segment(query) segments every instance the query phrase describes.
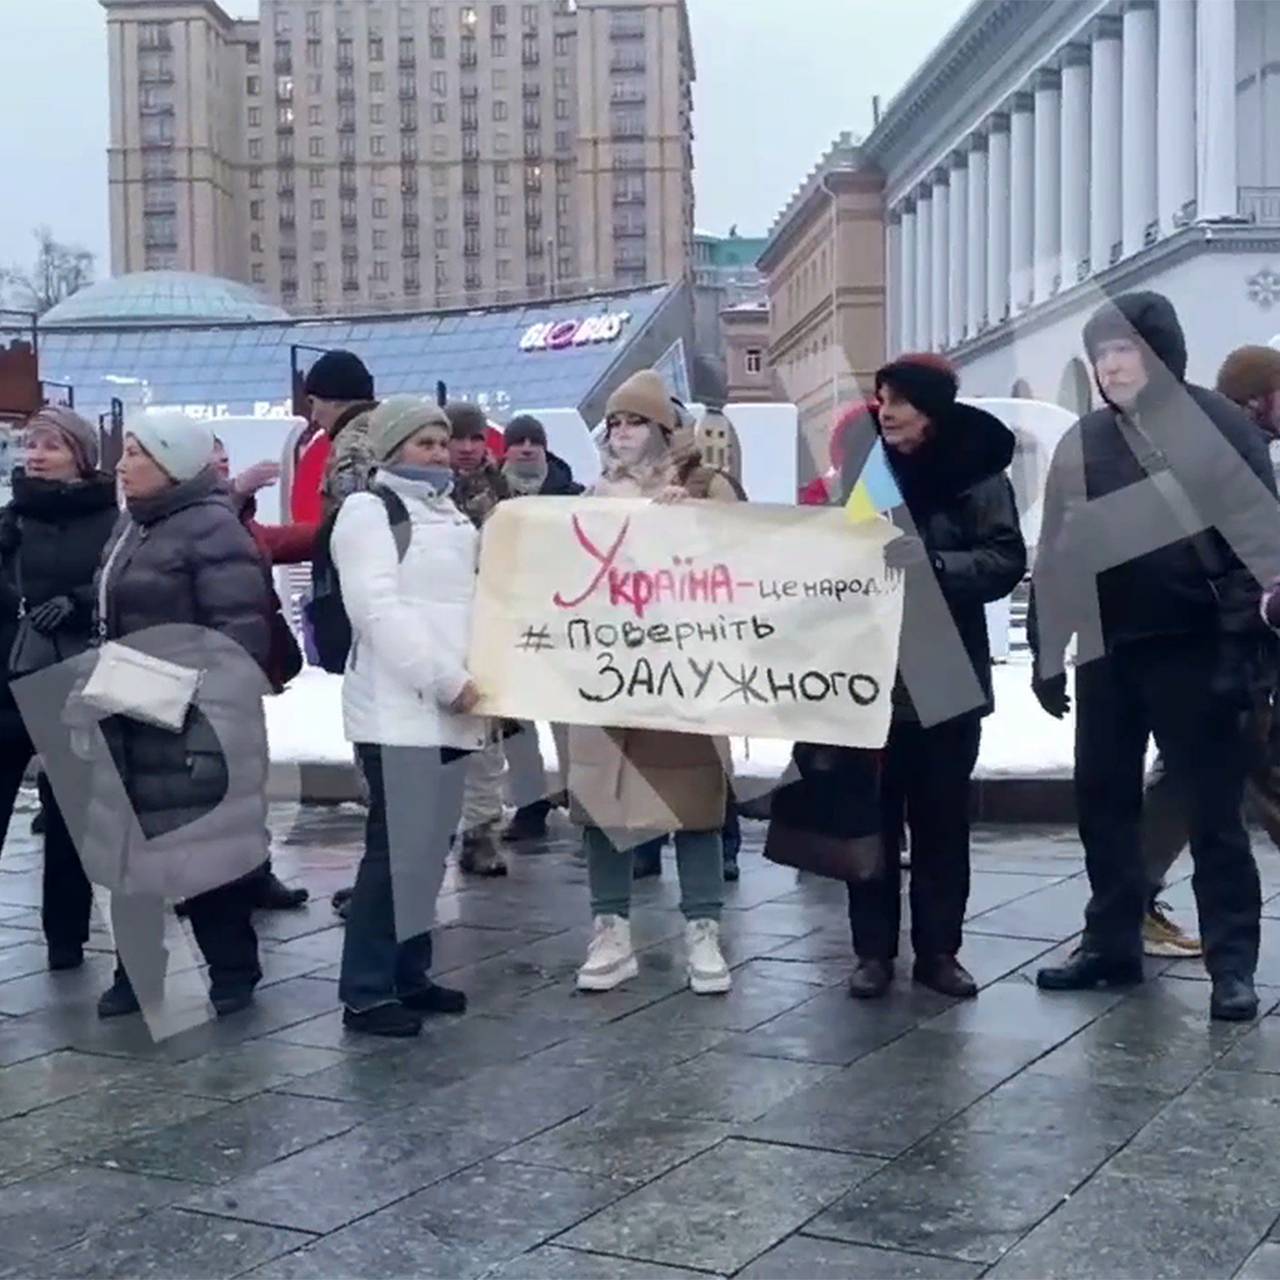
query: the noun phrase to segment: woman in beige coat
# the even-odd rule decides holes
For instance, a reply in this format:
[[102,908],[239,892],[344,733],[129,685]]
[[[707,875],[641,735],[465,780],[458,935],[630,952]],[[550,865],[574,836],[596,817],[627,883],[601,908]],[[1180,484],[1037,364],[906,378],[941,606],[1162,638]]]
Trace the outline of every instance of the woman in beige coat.
[[[730,974],[719,947],[719,920],[723,896],[722,825],[726,800],[726,744],[708,736],[639,729],[606,729],[574,726],[569,733],[569,783],[576,819],[583,823],[594,927],[587,958],[578,975],[579,990],[609,990],[638,973],[629,926],[633,849],[657,835],[674,832],[688,955],[688,975],[692,990],[702,995],[729,991]],[[661,503],[705,498],[736,500],[736,492],[725,477],[703,466],[693,442],[677,432],[676,409],[658,373],[646,370],[632,376],[617,389],[607,404],[601,479],[591,491],[594,496],[649,497]]]

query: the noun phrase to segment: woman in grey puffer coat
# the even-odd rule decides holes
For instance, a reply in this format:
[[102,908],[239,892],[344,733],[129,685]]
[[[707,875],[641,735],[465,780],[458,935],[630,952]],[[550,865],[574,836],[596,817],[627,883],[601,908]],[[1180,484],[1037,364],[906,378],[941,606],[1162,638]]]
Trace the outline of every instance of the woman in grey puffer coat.
[[268,579],[255,544],[231,508],[211,463],[213,437],[203,425],[176,412],[148,411],[129,423],[119,473],[127,509],[105,554],[99,582],[99,635],[203,674],[197,694],[180,733],[121,714],[100,721],[113,768],[96,769],[88,822],[86,863],[90,876],[110,884],[117,946],[123,950],[113,985],[98,1003],[103,1018],[129,1013],[159,1000],[164,985],[163,901],[182,902],[209,967],[212,1003],[220,1016],[248,1005],[261,974],[251,918],[252,883],[244,879],[265,861],[267,743],[262,705],[270,647]]

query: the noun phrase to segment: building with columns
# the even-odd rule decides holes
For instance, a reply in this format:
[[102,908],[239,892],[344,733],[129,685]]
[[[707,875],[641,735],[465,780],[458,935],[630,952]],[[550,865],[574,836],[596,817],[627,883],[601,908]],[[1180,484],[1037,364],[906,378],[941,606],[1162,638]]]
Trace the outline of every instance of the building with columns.
[[1280,330],[1280,3],[1264,0],[977,0],[896,97],[860,149],[860,164],[884,176],[887,349],[947,351],[960,369],[969,395],[1027,395],[1081,410],[1089,404],[1093,389],[1081,346],[1082,323],[1106,295],[1137,289],[1159,289],[1175,302],[1187,331],[1192,379],[1210,383],[1226,351],[1247,342],[1266,342]]

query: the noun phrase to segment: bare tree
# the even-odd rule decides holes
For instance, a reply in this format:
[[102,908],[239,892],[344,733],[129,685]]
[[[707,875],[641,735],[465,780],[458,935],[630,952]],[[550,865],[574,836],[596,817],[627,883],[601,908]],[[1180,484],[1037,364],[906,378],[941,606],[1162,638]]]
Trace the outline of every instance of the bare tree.
[[0,270],[0,284],[9,305],[42,314],[93,281],[94,254],[78,246],[63,244],[55,239],[51,228],[43,226],[34,230],[38,248],[34,264],[28,269],[13,267]]

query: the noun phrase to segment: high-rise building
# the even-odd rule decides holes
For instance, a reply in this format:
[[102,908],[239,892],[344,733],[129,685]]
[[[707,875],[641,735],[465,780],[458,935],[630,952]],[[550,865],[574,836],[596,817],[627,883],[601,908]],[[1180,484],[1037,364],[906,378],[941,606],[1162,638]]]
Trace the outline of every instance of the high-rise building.
[[110,182],[113,273],[176,267],[244,280],[299,313],[482,304],[684,277],[690,272],[693,226],[691,130],[693,63],[685,0],[473,0],[261,0],[258,21],[232,21],[215,0],[99,0],[108,12],[111,90]]

